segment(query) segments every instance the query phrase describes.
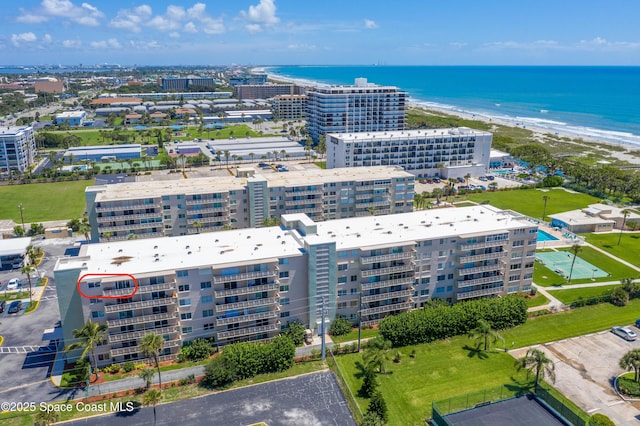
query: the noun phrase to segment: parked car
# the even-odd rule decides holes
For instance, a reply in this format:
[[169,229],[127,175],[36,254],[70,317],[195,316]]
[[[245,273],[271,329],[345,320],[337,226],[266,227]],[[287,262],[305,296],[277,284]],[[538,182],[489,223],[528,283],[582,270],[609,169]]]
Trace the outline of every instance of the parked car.
[[485,176],[480,176],[478,179],[481,181],[488,181],[488,178]]
[[434,178],[433,181],[433,183],[440,183],[441,181],[442,180],[438,178]]
[[459,177],[455,179],[458,181],[456,182],[463,183],[465,182],[465,179],[461,177]]
[[13,290],[18,289],[21,285],[21,280],[17,278],[12,278],[7,284],[7,290]]
[[16,313],[17,313],[21,310],[23,305],[22,302],[23,301],[14,301],[9,305],[8,312],[9,314]]
[[6,301],[0,301],[0,313],[4,312],[6,305]]
[[496,178],[493,176],[489,175],[485,176],[487,177],[487,179],[492,181]]
[[611,332],[624,339],[628,341],[635,341],[637,337],[636,333],[627,327],[614,326],[613,328],[612,326]]
[[640,328],[640,318],[638,319],[636,319],[635,324],[636,327],[639,328]]

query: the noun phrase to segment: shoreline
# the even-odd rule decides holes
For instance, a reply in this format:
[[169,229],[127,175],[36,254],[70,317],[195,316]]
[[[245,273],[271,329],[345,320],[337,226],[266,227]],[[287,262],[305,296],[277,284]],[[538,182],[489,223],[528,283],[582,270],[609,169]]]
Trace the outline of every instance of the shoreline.
[[[565,123],[555,121],[523,117],[515,117],[470,111],[458,106],[440,104],[433,102],[411,99],[408,103],[409,107],[427,112],[447,114],[461,118],[480,121],[492,125],[500,125],[528,130],[532,132],[532,138],[545,145],[545,138],[556,138],[560,142],[577,144],[587,148],[593,149],[592,144],[603,145],[603,148],[612,147],[609,153],[611,157],[634,164],[640,165],[640,158],[630,154],[630,151],[640,152],[640,137],[628,133],[611,131],[586,127],[572,126]],[[307,79],[284,76],[270,71],[272,67],[256,67],[251,71],[266,73],[270,80],[299,84],[305,86],[330,86],[330,84]],[[631,137],[634,141],[624,140]],[[589,144],[580,144],[581,141]]]

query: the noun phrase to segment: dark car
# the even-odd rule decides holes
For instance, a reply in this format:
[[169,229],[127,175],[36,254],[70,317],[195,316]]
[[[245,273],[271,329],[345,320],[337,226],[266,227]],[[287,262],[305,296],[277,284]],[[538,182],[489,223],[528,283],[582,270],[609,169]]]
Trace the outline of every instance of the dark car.
[[640,318],[638,319],[636,319],[635,324],[636,327],[639,328],[640,328]]
[[8,312],[9,314],[16,313],[17,313],[22,309],[22,305],[23,307],[22,301],[14,301],[9,305]]
[[4,312],[6,305],[6,301],[0,301],[0,313]]
[[465,179],[461,177],[457,177],[459,178],[456,178],[457,182],[461,183],[465,182]]

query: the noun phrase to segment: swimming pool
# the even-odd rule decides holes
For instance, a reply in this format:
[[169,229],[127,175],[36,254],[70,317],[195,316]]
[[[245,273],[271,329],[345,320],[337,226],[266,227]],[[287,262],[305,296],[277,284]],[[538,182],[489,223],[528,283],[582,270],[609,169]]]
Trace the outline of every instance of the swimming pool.
[[558,238],[540,229],[538,231],[537,242],[551,241],[558,240]]

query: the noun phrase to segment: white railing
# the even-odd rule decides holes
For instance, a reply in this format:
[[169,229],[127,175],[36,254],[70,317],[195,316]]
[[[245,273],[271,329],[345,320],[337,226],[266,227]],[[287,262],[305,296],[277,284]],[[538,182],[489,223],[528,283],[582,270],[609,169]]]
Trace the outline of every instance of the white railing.
[[469,250],[487,248],[507,245],[509,242],[509,240],[500,240],[502,241],[483,242],[479,243],[463,244],[460,246],[460,250]]
[[478,290],[467,292],[460,292],[456,294],[456,300],[463,300],[476,297],[480,297],[488,295],[499,294],[505,290],[501,287],[496,288],[486,289],[482,290]]
[[273,291],[279,289],[279,283],[272,283],[270,284],[261,285],[246,287],[238,288],[226,290],[219,290],[214,291],[214,296],[217,298],[232,296],[241,295],[251,294],[266,291]]
[[117,334],[109,334],[108,339],[110,343],[115,343],[123,341],[141,338],[150,333],[159,335],[170,334],[175,333],[179,331],[179,326],[171,326],[169,327],[164,327],[148,329],[138,331],[128,332]]
[[124,311],[154,307],[169,305],[175,305],[176,300],[173,296],[164,298],[149,300],[109,305],[103,306],[106,313],[122,312]]
[[459,258],[461,263],[467,263],[484,260],[495,259],[501,258],[507,255],[507,252],[495,252],[493,253],[483,254],[467,256],[463,256]]
[[[143,285],[139,285],[136,294],[144,294],[158,291],[162,291],[171,290],[175,289],[175,282],[169,282],[167,283],[153,284]],[[106,288],[103,289],[103,295],[108,296],[122,296],[131,294],[134,290],[134,286],[129,288],[116,289]]]
[[504,276],[498,275],[499,276],[487,277],[480,278],[469,280],[457,280],[457,288],[461,288],[490,283],[499,283],[497,282],[504,283]]
[[276,272],[277,271],[271,270],[267,271],[259,271],[243,273],[232,275],[218,276],[214,276],[213,279],[214,283],[220,283],[231,282],[244,281],[254,279],[266,278],[275,276]]
[[[129,346],[131,347],[111,349],[110,353],[112,357],[120,356],[129,354],[140,353],[140,346]],[[163,349],[175,347],[179,346],[182,343],[178,340],[173,341],[164,341]]]
[[386,312],[411,309],[413,303],[409,302],[402,302],[404,303],[392,304],[371,308],[363,309],[360,311],[362,315],[369,315]]
[[230,324],[247,322],[252,321],[263,319],[268,319],[275,318],[279,317],[279,310],[264,312],[245,315],[232,317],[217,318],[215,321],[216,326],[221,326]]
[[143,323],[159,321],[167,319],[178,319],[177,313],[173,312],[165,312],[167,313],[154,314],[115,320],[107,320],[108,327],[117,327],[127,325],[141,324]]
[[380,293],[375,295],[367,296],[362,296],[361,300],[363,304],[364,303],[368,303],[383,300],[391,299],[396,298],[409,297],[413,295],[413,290],[399,290],[399,291]]
[[393,286],[398,285],[409,285],[414,283],[415,277],[408,277],[404,278],[389,280],[384,280],[376,282],[368,283],[361,283],[361,287],[362,291],[370,290],[373,289]]
[[402,259],[414,259],[414,252],[403,252],[401,253],[394,253],[381,255],[369,256],[365,256],[360,258],[361,264],[369,264],[379,262],[383,262]]
[[230,310],[239,309],[249,308],[261,306],[267,306],[273,304],[277,304],[280,298],[271,297],[273,298],[258,299],[240,302],[224,304],[216,305],[216,312],[222,312]]
[[361,270],[361,276],[364,278],[380,275],[384,275],[394,273],[406,272],[415,270],[413,265],[402,265],[400,266],[395,266],[383,268],[366,270]]
[[279,323],[271,324],[272,325],[253,327],[247,328],[234,330],[225,332],[217,332],[217,340],[222,340],[236,337],[240,337],[249,335],[267,332],[279,331],[280,327]]

